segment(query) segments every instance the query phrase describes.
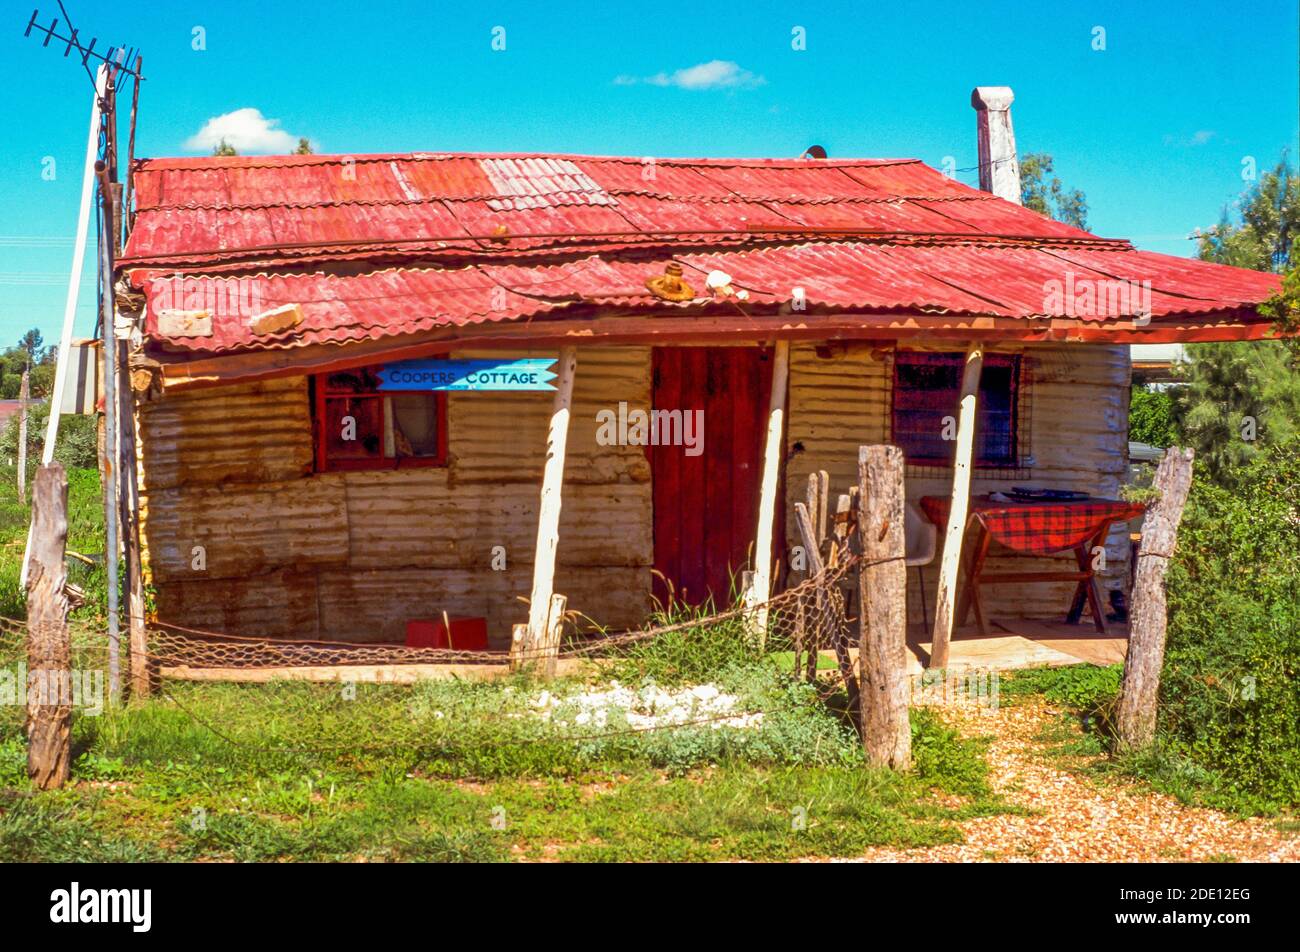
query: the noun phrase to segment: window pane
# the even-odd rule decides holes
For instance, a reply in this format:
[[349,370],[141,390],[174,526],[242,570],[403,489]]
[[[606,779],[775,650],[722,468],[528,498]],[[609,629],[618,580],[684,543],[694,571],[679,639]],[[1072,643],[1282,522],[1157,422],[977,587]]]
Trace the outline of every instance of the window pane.
[[437,397],[434,393],[417,393],[392,394],[391,401],[395,449],[397,456],[438,456],[439,445]]
[[[903,449],[907,460],[945,464],[951,463],[955,454],[955,441],[943,439],[944,418],[956,416],[964,356],[959,354],[905,353],[896,355],[893,403],[893,441]],[[975,451],[977,464],[1003,466],[1017,464],[1016,403],[1017,359],[1006,355],[989,355],[985,360],[980,382]]]
[[[326,457],[331,460],[352,459],[376,459],[382,457],[383,445],[383,426],[381,397],[345,397],[341,398],[326,398],[325,405],[324,437],[326,442]],[[350,416],[354,422],[354,427],[348,427],[345,421]]]
[[369,393],[375,391],[379,382],[377,376],[368,368],[358,368],[331,374],[326,378],[326,393]]

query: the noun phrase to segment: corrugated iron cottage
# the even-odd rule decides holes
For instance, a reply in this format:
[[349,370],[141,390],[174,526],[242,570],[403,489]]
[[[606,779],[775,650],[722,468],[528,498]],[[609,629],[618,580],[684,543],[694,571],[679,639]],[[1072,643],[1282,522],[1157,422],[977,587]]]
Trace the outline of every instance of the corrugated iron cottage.
[[[984,187],[976,191],[912,159],[655,159],[528,154],[447,154],[168,158],[135,163],[135,222],[120,268],[137,292],[140,345],[134,360],[144,543],[161,621],[238,635],[401,642],[408,620],[449,614],[486,617],[492,644],[502,648],[529,610],[521,599],[550,588],[568,595],[569,606],[614,629],[640,624],[651,605],[656,568],[691,596],[726,596],[731,573],[746,565],[785,565],[784,549],[798,540],[789,517],[811,471],[827,469],[835,493],[855,482],[858,445],[893,441],[906,450],[908,498],[950,493],[953,476],[952,424],[971,347],[982,354],[972,491],[983,494],[1027,483],[1114,497],[1126,473],[1129,342],[1248,339],[1269,333],[1255,306],[1277,290],[1276,277],[1151,253],[1050,220],[1018,206],[1007,96],[978,94]],[[556,387],[573,390],[562,416],[549,392],[385,390],[381,373],[397,363],[435,358],[504,360],[558,358]],[[1059,617],[1074,584],[1043,582],[989,590],[992,612]],[[559,529],[537,540],[550,426]],[[776,524],[771,553],[757,546],[765,463],[786,498],[764,515]],[[939,560],[909,579],[910,616],[934,593]],[[1113,586],[1126,574],[1127,536],[1116,532],[1104,578]],[[658,446],[638,413],[683,410]],[[993,563],[1066,560],[993,551]]]

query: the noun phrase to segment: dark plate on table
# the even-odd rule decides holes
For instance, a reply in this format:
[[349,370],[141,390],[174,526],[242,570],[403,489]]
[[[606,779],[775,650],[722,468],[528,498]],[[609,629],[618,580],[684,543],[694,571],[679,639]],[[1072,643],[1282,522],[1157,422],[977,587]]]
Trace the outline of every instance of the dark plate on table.
[[1040,489],[1029,487],[1012,487],[1011,497],[1020,501],[1047,502],[1079,501],[1091,498],[1090,494],[1077,491],[1053,489]]

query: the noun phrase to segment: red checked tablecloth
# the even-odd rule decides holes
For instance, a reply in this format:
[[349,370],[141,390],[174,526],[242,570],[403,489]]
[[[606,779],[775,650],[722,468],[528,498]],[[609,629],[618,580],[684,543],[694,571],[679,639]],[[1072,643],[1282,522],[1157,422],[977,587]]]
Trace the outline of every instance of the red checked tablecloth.
[[[1099,499],[1040,502],[996,502],[985,496],[971,497],[970,511],[995,540],[1016,551],[1037,554],[1046,554],[1075,549],[1089,541],[1109,524],[1134,518],[1145,512],[1142,505],[1120,501]],[[927,517],[942,529],[946,524],[950,501],[949,497],[927,496],[919,501]]]

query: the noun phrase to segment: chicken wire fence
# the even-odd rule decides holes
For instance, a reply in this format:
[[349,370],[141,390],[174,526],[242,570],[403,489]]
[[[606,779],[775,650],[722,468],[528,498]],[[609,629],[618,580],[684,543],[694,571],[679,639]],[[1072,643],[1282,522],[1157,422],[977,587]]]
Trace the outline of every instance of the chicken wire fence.
[[[728,631],[745,633],[750,641],[767,651],[793,651],[796,670],[814,670],[801,666],[820,650],[846,651],[850,622],[845,613],[845,589],[850,581],[851,560],[810,578],[760,604],[707,613],[669,605],[659,616],[661,620],[638,630],[615,634],[570,632],[558,648],[558,658],[575,660],[625,657],[637,648],[667,636],[704,639]],[[238,670],[381,665],[506,665],[510,659],[504,651],[417,647],[387,643],[360,643],[314,639],[295,640],[231,635],[155,621],[148,629],[149,660],[154,669],[229,669]],[[514,655],[523,664],[551,656],[545,649],[525,650]]]
[[[404,745],[424,751],[500,743],[490,726],[505,717],[491,688],[467,698],[430,700],[437,689],[396,691],[393,684],[372,684],[354,673],[359,666],[386,665],[397,683],[402,665],[497,665],[504,672],[510,662],[507,653],[321,641],[298,641],[238,636],[153,623],[148,628],[148,665],[154,691],[204,731],[235,744],[268,752],[337,756]],[[691,667],[706,683],[721,665],[736,658],[784,657],[781,667],[793,678],[813,682],[824,695],[839,689],[817,662],[833,651],[851,698],[856,692],[849,652],[854,622],[846,610],[857,560],[850,558],[760,603],[711,613],[679,607],[661,613],[659,622],[634,631],[610,635],[569,633],[557,652],[568,673],[597,674],[632,684],[663,672],[665,659]],[[71,669],[58,684],[41,690],[66,691],[74,719],[101,714],[108,689],[111,658],[103,626],[81,621],[70,622]],[[688,716],[671,717],[642,726],[577,725],[532,741],[562,740],[566,743],[609,743],[626,734],[692,727],[747,726],[763,712],[733,710],[723,702],[693,697]],[[33,672],[26,672],[27,628],[23,622],[0,618],[0,671],[9,671],[17,694],[3,715],[7,734],[20,730]],[[367,703],[336,711],[321,700],[341,696],[363,689]],[[242,682],[259,669],[267,673],[257,684],[231,684],[212,692],[186,680]],[[123,631],[118,661],[122,684],[130,682],[128,639]],[[278,717],[264,723],[248,691],[271,701]],[[332,667],[329,685],[308,683],[302,669]],[[279,736],[283,724],[310,725],[310,732]],[[652,687],[661,701],[674,696]]]

